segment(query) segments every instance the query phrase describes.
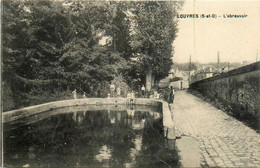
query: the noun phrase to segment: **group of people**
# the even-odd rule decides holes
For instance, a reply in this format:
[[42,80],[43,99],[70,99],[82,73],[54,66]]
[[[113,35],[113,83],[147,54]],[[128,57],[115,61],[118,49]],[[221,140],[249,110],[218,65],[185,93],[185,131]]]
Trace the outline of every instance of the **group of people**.
[[[75,89],[72,93],[73,98],[76,99],[77,99],[77,90]],[[86,98],[86,92],[83,92],[82,98]]]
[[[108,97],[120,97],[121,93],[121,91],[120,87],[117,87],[117,89],[113,83],[110,85],[110,94],[109,92]],[[72,90],[72,95],[74,99],[77,99],[77,91],[76,88],[73,92]],[[86,92],[83,92],[82,98],[86,98],[87,96],[86,97]]]
[[[110,93],[108,94],[108,98],[111,97],[120,97],[121,95],[121,91],[120,87],[117,87],[117,89],[113,83],[110,86]],[[174,98],[175,92],[174,88],[171,85],[170,90],[170,95],[169,93],[168,103],[171,104],[174,102]],[[151,94],[150,93],[149,98],[160,99],[160,94],[156,91],[154,91],[153,94]],[[135,95],[133,91],[126,94],[127,98],[135,98]],[[145,90],[144,84],[141,88],[142,95],[143,99],[145,97],[145,93],[146,89]],[[76,99],[77,99],[77,90],[75,89],[72,93],[73,98]],[[86,94],[84,91],[83,94],[82,98],[86,98]]]
[[153,93],[149,95],[149,98],[152,99],[160,99],[160,94],[156,91],[153,92]]
[[119,87],[116,88],[114,84],[115,83],[111,83],[110,88],[110,94],[108,94],[108,97],[120,97],[121,95],[121,88]]

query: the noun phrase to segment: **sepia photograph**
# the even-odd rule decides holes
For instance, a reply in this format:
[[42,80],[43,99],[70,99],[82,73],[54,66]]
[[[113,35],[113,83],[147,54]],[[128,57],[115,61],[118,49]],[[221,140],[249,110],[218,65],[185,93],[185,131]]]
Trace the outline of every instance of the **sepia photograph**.
[[96,0],[1,0],[1,27],[1,110],[0,167],[7,168],[37,167],[64,168],[99,168],[104,167],[119,168],[180,168],[243,167],[260,168],[260,17],[260,1],[246,0],[219,1],[203,0]]

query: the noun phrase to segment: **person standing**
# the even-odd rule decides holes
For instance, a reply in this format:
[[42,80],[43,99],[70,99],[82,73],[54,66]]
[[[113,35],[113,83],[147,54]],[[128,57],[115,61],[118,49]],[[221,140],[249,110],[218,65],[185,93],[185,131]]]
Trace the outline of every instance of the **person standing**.
[[77,99],[77,95],[76,88],[72,93],[74,99]]
[[110,96],[113,97],[114,97],[115,87],[116,86],[112,83],[111,82],[110,89]]
[[142,95],[143,99],[145,96],[145,88],[143,84],[141,88]]
[[121,91],[120,87],[117,87],[117,97],[120,97],[121,93]]
[[133,90],[131,93],[131,98],[135,98],[135,95]]
[[172,90],[172,103],[174,103],[175,91],[173,87]]
[[169,99],[168,103],[172,104],[174,100],[174,96],[175,92],[172,86],[170,88],[170,92]]
[[84,91],[83,96],[83,98],[86,98],[86,93]]
[[127,98],[131,98],[131,93],[129,91],[127,94]]

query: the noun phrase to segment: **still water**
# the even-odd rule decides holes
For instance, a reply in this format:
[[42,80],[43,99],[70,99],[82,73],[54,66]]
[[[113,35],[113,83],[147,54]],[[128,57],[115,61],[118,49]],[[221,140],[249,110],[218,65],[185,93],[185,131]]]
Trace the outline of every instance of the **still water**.
[[55,113],[55,110],[44,114],[40,114],[23,119],[18,122],[6,123],[4,126],[4,166],[7,167],[180,167],[177,151],[173,148],[169,147],[169,143],[164,136],[164,130],[162,122],[162,117],[160,112],[152,111],[127,109],[121,110],[82,110],[80,111],[70,110],[73,112],[59,113]]

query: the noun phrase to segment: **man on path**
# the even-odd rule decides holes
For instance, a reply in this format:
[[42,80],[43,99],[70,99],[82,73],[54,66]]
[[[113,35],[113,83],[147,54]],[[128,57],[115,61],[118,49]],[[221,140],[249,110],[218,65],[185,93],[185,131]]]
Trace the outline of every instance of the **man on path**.
[[173,104],[175,91],[171,85],[170,90],[169,101],[168,102],[169,104]]
[[174,103],[175,90],[172,88],[172,103]]

